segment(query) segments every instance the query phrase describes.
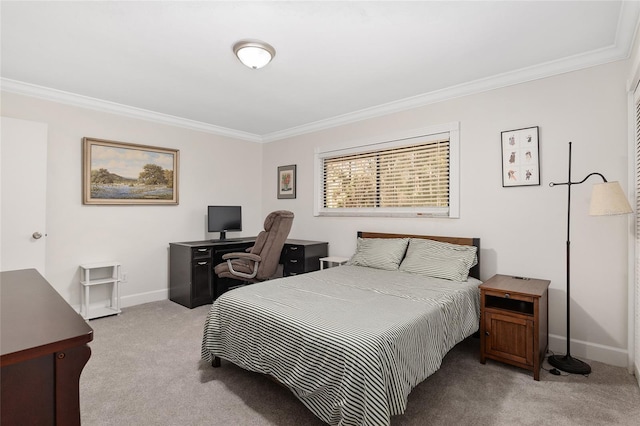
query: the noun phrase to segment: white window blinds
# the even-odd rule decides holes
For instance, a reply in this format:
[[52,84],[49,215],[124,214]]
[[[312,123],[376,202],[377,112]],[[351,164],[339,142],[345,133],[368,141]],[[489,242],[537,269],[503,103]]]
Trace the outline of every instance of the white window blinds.
[[323,181],[324,187],[323,208],[394,207],[449,207],[449,139],[432,142],[378,151],[372,151],[323,159]]
[[450,131],[398,139],[390,141],[330,150],[316,154],[317,174],[317,189],[316,215],[355,215],[414,216],[427,215],[457,217],[451,210],[452,204],[456,204],[457,182],[457,170],[457,122],[453,136]]

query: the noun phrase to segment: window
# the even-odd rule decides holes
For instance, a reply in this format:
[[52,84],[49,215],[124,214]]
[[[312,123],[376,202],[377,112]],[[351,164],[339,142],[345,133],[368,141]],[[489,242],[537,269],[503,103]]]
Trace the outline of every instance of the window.
[[416,130],[384,138],[379,141],[355,142],[346,147],[316,149],[316,197],[314,214],[322,216],[425,216],[458,217],[458,122],[445,125]]

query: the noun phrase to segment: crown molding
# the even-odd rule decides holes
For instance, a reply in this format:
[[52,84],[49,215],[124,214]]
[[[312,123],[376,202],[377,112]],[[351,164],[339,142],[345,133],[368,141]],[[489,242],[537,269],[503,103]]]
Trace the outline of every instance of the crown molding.
[[262,140],[266,143],[349,124],[364,120],[400,112],[448,100],[536,80],[629,58],[633,47],[633,42],[640,23],[640,1],[623,1],[621,6],[615,40],[614,44],[604,48],[546,63],[505,73],[396,101],[291,128],[263,135]]
[[498,75],[407,98],[373,107],[288,129],[263,135],[263,142],[271,142],[300,135],[324,130],[365,120],[421,107],[440,102],[536,80],[620,60],[627,59],[628,53],[627,49],[604,48],[599,51],[567,58],[562,60],[549,62],[541,65]]
[[112,102],[59,90],[5,78],[0,78],[0,87],[2,91],[44,99],[78,107],[116,114],[138,119],[194,130],[217,135],[254,142],[262,142],[262,136],[197,121]]

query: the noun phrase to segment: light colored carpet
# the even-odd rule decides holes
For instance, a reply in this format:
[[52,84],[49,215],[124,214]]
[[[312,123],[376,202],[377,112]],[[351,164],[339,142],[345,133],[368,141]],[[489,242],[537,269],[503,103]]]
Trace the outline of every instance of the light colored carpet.
[[[221,368],[215,369],[200,360],[200,344],[204,322],[209,305],[190,310],[167,300],[124,309],[122,315],[91,320],[95,340],[91,343],[92,355],[82,374],[80,384],[82,425],[324,425],[286,389],[263,376],[243,370],[223,360]],[[419,425],[640,425],[640,391],[634,377],[621,368],[590,361],[593,371],[589,377],[571,375],[555,376],[542,370],[540,382],[533,381],[531,372],[491,361],[484,365],[479,362],[479,339],[470,338],[460,344],[447,355],[440,370],[416,387],[410,395],[406,414],[392,418],[392,426]]]

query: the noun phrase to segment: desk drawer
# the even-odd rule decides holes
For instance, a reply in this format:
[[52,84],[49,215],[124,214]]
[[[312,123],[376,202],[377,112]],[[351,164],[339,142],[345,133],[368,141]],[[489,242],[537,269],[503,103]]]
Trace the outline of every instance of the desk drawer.
[[194,247],[196,248],[192,248],[192,258],[193,260],[200,259],[205,259],[203,258],[210,259],[211,257],[212,251],[212,247]]
[[281,258],[283,264],[290,260],[298,260],[303,261],[305,257],[305,247],[301,245],[285,245],[282,252]]
[[286,276],[290,275],[294,275],[306,272],[308,272],[305,267],[304,259],[287,259],[283,264],[283,274]]
[[324,242],[307,242],[302,244],[288,243],[283,247],[281,258],[281,262],[283,265],[283,275],[286,276],[299,274],[319,270],[320,266],[319,257],[327,257],[328,249],[328,243]]

